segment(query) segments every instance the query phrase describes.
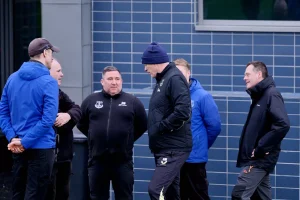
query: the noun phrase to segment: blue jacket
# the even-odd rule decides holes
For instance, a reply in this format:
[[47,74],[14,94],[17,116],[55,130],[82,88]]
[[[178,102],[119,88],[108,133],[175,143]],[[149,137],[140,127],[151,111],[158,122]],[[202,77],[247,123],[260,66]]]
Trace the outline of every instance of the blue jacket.
[[203,89],[199,82],[196,79],[192,78],[190,80],[190,89],[192,108],[192,113],[191,128],[193,140],[193,144],[192,151],[189,157],[186,162],[191,163],[202,163],[207,162],[208,158],[208,150],[212,145],[221,131],[221,122],[220,117],[217,106],[213,98],[207,91]]
[[58,110],[58,101],[59,91],[57,81],[51,77],[49,71],[42,63],[34,61],[27,62],[24,62],[20,69],[9,77],[3,90],[0,105],[0,126],[8,141],[16,137],[21,138],[21,143],[25,149],[40,149],[55,148],[55,132],[52,127],[55,121]]

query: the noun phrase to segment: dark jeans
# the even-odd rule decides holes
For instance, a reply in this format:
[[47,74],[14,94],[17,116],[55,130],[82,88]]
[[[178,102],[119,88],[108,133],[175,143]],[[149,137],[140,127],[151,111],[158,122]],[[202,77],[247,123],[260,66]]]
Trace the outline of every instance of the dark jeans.
[[161,199],[172,200],[180,200],[180,170],[183,165],[191,152],[185,152],[169,151],[167,152],[154,154],[156,166],[153,176],[148,188],[149,195],[151,200],[157,200]]
[[55,153],[54,149],[29,149],[19,154],[13,154],[13,181],[12,186],[13,196],[12,200],[44,200],[45,198],[55,158]]
[[271,190],[269,173],[267,172],[263,169],[256,168],[252,168],[249,166],[245,166],[238,177],[237,182],[233,189],[232,194],[232,200],[251,200],[249,199],[258,200],[270,200],[272,199],[271,194]]
[[46,199],[49,200],[69,200],[70,186],[71,167],[72,167],[70,160],[66,162],[55,162],[52,173],[51,177],[51,181],[49,185]]
[[205,163],[185,163],[181,169],[180,184],[180,190],[181,200],[208,200],[210,199],[208,193],[208,184],[205,165],[207,164]]
[[91,200],[108,200],[109,198],[110,181],[112,181],[112,185],[114,190],[115,198],[117,200],[133,200],[133,186],[134,182],[133,171],[133,163],[131,160],[123,163],[101,161],[96,159],[92,159],[89,163],[88,170],[89,178],[90,194]]

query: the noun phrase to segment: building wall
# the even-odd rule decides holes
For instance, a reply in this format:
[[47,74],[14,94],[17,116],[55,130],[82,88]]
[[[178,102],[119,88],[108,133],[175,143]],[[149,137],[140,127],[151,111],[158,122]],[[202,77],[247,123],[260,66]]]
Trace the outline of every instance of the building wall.
[[269,71],[276,79],[277,87],[284,92],[298,92],[300,84],[299,78],[300,72],[299,67],[300,61],[300,57],[296,56],[300,53],[300,34],[296,33],[263,33],[241,32],[198,32],[194,30],[192,7],[194,1],[187,0],[169,1],[171,0],[157,1],[143,1],[137,0],[127,1],[93,1],[93,25],[94,89],[97,89],[101,87],[99,83],[101,69],[106,65],[114,64],[120,68],[124,74],[124,79],[125,87],[134,88],[140,88],[149,87],[152,82],[151,78],[144,73],[141,63],[141,55],[148,44],[152,41],[156,41],[163,45],[165,49],[169,52],[171,60],[180,57],[187,59],[191,63],[192,67],[193,76],[201,80],[202,85],[210,90],[225,91],[240,91],[244,90],[243,74],[246,63],[253,60],[260,60],[264,62],[268,65]]
[[92,9],[91,0],[41,0],[42,14],[42,37],[46,38],[54,45],[60,47],[60,52],[54,55],[62,65],[64,77],[61,87],[61,89],[69,95],[73,101],[80,105],[83,99],[91,93],[92,89],[91,81],[92,77],[92,55],[91,14],[91,7]]
[[[106,66],[113,65],[119,68],[123,74],[124,88],[137,89],[143,89],[148,92],[148,95],[135,94],[142,100],[147,110],[151,90],[147,90],[156,82],[144,71],[144,67],[141,63],[141,56],[146,47],[153,41],[159,42],[168,52],[171,60],[181,57],[187,59],[192,65],[192,76],[198,79],[206,89],[212,92],[220,111],[222,119],[222,132],[218,139],[209,152],[209,161],[207,165],[208,177],[210,184],[210,194],[213,199],[230,199],[232,188],[236,181],[239,171],[235,166],[237,154],[239,137],[250,105],[250,98],[244,93],[245,85],[243,79],[245,66],[249,61],[258,60],[265,62],[268,66],[269,72],[274,77],[277,87],[283,92],[292,127],[282,145],[282,152],[276,169],[271,179],[273,190],[273,199],[299,199],[299,161],[300,157],[299,150],[299,96],[295,94],[299,92],[300,59],[299,55],[300,49],[300,33],[264,33],[242,32],[198,32],[194,30],[193,0],[149,0],[98,1],[94,0],[92,5],[93,63],[93,90],[101,89],[100,81],[102,69]],[[154,167],[154,160],[148,148],[148,138],[146,133],[136,144],[134,153],[135,173],[135,182],[134,191],[136,200],[148,199],[147,187],[152,175]]]

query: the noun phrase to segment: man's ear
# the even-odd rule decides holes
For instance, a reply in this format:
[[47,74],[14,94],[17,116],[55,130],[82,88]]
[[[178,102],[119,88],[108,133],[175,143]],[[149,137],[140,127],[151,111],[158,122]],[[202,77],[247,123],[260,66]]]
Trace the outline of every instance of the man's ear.
[[262,78],[262,72],[260,71],[257,72],[258,78]]
[[46,50],[43,51],[43,56],[46,57]]
[[187,72],[188,77],[192,76],[191,75],[191,71],[189,69]]
[[101,79],[100,82],[103,86],[103,79]]

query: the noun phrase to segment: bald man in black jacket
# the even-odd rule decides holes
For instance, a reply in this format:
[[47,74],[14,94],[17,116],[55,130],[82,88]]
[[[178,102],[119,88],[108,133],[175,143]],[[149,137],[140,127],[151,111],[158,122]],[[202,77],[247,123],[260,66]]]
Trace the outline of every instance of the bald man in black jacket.
[[[58,140],[57,141],[56,147],[58,151],[56,160],[54,164],[51,180],[49,185],[46,200],[66,200],[69,198],[70,188],[70,179],[72,166],[73,152],[73,129],[81,117],[81,110],[79,106],[72,101],[66,93],[59,89],[59,108],[56,120],[54,126],[56,130]],[[54,59],[51,66],[50,73],[52,77],[58,81],[59,86],[63,77],[62,69],[60,63],[55,59]]]

